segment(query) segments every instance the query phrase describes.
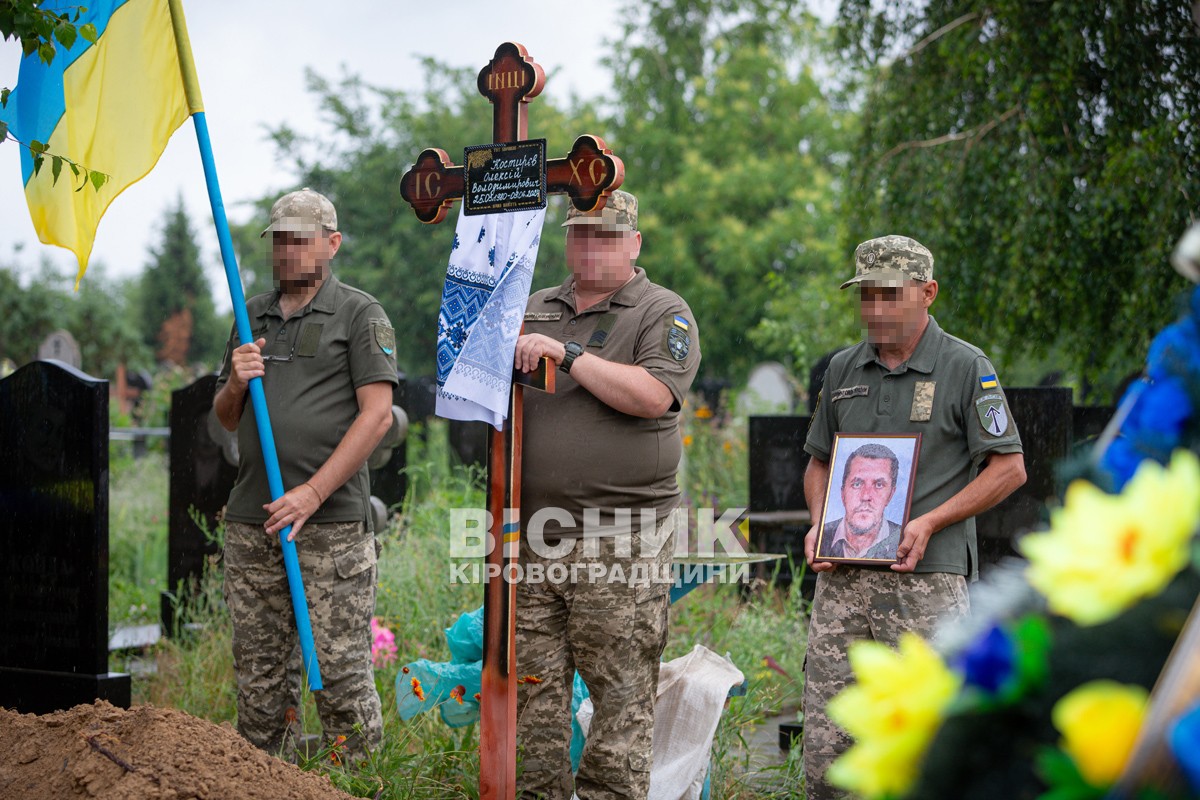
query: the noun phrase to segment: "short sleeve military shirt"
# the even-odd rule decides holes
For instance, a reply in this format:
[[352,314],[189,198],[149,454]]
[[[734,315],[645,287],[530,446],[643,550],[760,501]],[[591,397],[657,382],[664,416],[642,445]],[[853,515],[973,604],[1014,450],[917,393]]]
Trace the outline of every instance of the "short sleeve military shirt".
[[642,509],[651,509],[660,521],[679,504],[680,491],[675,478],[682,452],[679,413],[701,360],[698,325],[687,303],[675,293],[651,282],[639,267],[630,281],[605,300],[576,314],[572,281],[534,294],[528,301],[523,332],[544,334],[561,342],[576,341],[588,352],[610,361],[641,366],[670,390],[673,400],[670,410],[655,420],[627,415],[604,404],[567,374],[557,373],[555,394],[524,393],[524,465],[522,483],[522,523],[540,509],[561,508],[574,520],[565,525],[550,521],[541,529],[546,535],[581,535],[587,509],[592,509],[600,525],[613,525],[617,509],[631,509],[631,523],[637,526]]
[[[367,293],[346,285],[330,274],[309,304],[285,321],[280,310],[278,292],[259,294],[246,303],[254,339],[265,338],[263,383],[285,490],[307,481],[329,458],[359,413],[356,389],[372,382],[397,383],[394,331],[380,304]],[[238,430],[239,472],[226,512],[228,520],[261,525],[268,517],[262,506],[270,501],[270,492],[252,404],[247,400]],[[368,474],[366,464],[326,500],[310,520],[317,523],[363,521],[370,525]],[[238,342],[236,330],[231,334],[217,386],[218,393],[229,377],[232,353]]]
[[[933,317],[910,359],[891,371],[878,358],[875,347],[865,341],[836,355],[829,366],[804,449],[819,460],[829,461],[835,433],[922,433],[911,512],[913,519],[933,509],[960,492],[976,475],[987,455],[1023,452],[1020,437],[994,368],[982,350],[943,331]],[[933,535],[916,572],[945,572],[975,577],[978,561],[974,519],[970,517]]]

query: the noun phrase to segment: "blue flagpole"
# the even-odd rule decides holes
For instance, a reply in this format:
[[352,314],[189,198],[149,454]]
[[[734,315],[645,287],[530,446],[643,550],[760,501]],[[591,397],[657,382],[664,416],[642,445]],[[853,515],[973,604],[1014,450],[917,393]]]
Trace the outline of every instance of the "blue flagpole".
[[[216,172],[205,114],[202,110],[192,115],[200,150],[208,193],[233,306],[239,341],[244,344],[253,342],[245,299]],[[284,562],[309,690],[320,691],[323,687],[312,632],[310,618],[295,543],[287,540],[293,527],[289,525],[279,532]],[[255,377],[249,381],[249,391],[266,468],[272,501],[279,499],[285,493],[272,429],[261,378]]]

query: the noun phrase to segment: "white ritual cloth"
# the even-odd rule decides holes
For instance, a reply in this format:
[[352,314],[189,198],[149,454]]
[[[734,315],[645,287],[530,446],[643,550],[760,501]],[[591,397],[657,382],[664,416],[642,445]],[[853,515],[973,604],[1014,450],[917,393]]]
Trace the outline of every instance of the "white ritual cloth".
[[508,413],[516,342],[524,316],[545,217],[545,210],[473,216],[462,215],[461,208],[449,261],[439,315],[436,414],[444,418],[467,421],[481,420],[502,431]]

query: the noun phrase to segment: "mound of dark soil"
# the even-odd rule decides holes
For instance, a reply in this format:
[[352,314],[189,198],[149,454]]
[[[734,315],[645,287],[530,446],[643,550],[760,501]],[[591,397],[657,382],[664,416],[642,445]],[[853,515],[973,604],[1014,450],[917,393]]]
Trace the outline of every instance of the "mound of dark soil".
[[0,707],[0,800],[85,797],[106,800],[232,800],[344,800],[350,796],[334,788],[326,777],[300,770],[253,747],[227,724],[219,726],[176,710],[139,705],[127,711],[101,701],[45,716],[23,715]]

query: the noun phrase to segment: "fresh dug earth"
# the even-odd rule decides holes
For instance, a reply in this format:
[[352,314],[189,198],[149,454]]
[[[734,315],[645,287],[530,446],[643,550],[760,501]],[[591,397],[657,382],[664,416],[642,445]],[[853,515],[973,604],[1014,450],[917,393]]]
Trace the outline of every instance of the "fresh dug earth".
[[145,705],[125,710],[101,701],[79,707],[43,716],[23,715],[0,707],[0,800],[83,797],[104,800],[228,800],[344,800],[351,797],[335,788],[325,776],[305,772],[266,754],[245,741],[228,724],[218,726],[180,711]]

